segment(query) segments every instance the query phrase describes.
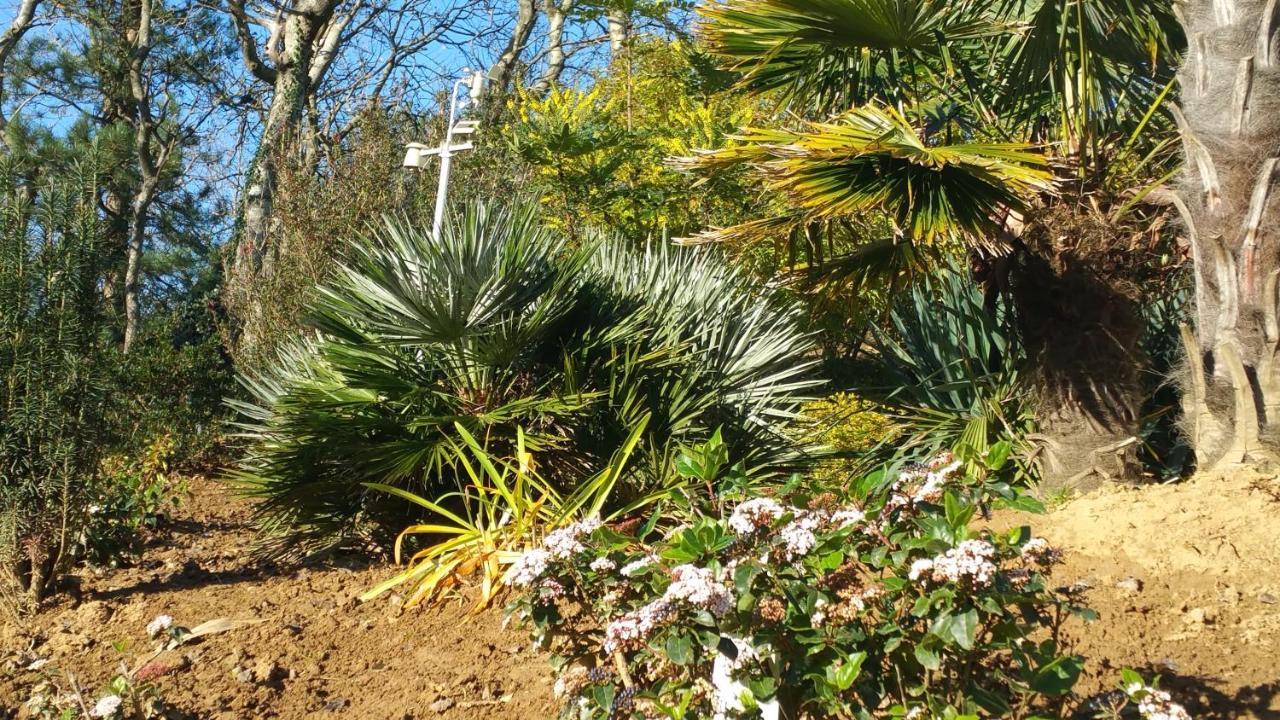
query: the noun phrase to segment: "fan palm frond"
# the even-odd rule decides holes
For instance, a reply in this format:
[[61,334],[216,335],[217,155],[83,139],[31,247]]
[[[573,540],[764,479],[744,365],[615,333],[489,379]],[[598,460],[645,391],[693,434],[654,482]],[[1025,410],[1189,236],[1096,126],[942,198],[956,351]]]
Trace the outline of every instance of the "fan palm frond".
[[703,170],[744,163],[759,168],[768,186],[786,194],[812,218],[843,217],[874,210],[884,211],[891,217],[899,235],[921,245],[956,240],[997,249],[991,238],[999,217],[1021,206],[1028,194],[1052,191],[1051,178],[1042,157],[1027,144],[966,142],[951,144],[927,144],[901,113],[892,108],[870,105],[854,110],[832,123],[809,123],[803,131],[749,129],[736,139],[742,144],[679,161],[679,167]]
[[827,108],[846,107],[894,93],[917,80],[920,73],[954,68],[952,64],[962,59],[949,53],[948,47],[994,36],[1008,31],[990,11],[990,0],[943,0],[724,0],[699,7],[705,21],[700,30],[711,51],[744,75],[744,85],[756,91],[779,90],[788,96]]

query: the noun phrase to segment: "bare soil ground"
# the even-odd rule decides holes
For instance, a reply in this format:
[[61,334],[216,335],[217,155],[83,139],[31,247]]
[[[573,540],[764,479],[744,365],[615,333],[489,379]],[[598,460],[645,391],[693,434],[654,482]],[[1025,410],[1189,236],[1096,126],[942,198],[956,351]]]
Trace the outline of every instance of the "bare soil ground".
[[[258,565],[247,551],[252,536],[247,505],[212,481],[192,480],[192,495],[169,526],[150,541],[137,566],[84,577],[79,600],[64,599],[15,625],[10,618],[0,632],[0,718],[22,717],[21,706],[42,676],[54,671],[66,686],[66,671],[88,690],[95,690],[115,674],[122,659],[133,665],[153,651],[144,626],[160,613],[189,628],[214,618],[261,620],[259,624],[203,638],[162,656],[159,664],[173,669],[152,681],[179,716],[199,718],[326,718],[401,719],[430,717],[490,719],[554,717],[546,658],[531,651],[525,632],[504,628],[500,609],[471,616],[462,605],[403,611],[394,595],[360,605],[354,597],[389,575],[389,567],[356,563],[283,570]],[[37,672],[24,669],[39,658],[51,661]],[[112,646],[121,640],[129,644],[122,654]]]
[[1078,689],[1086,694],[1115,689],[1121,666],[1163,676],[1162,683],[1198,719],[1280,718],[1280,496],[1280,486],[1274,478],[1203,476],[1180,484],[1131,488],[1113,486],[1097,490],[1051,511],[1047,516],[1009,513],[996,517],[997,524],[1026,524],[1066,552],[1065,563],[1055,571],[1054,579],[1064,585],[1087,585],[1086,603],[1100,614],[1093,623],[1072,622],[1068,633],[1076,651],[1086,658],[1086,673]]
[[[353,561],[296,569],[259,566],[249,554],[248,507],[215,483],[197,480],[178,517],[152,539],[137,566],[84,576],[78,600],[64,597],[18,624],[8,620],[0,632],[0,718],[22,717],[22,704],[43,675],[71,673],[90,692],[112,677],[122,659],[132,664],[151,653],[144,626],[162,612],[186,627],[219,617],[263,622],[205,638],[163,656],[155,685],[181,718],[444,718],[496,720],[555,717],[546,658],[530,649],[523,631],[503,628],[498,609],[471,616],[461,604],[402,612],[394,597],[360,605],[353,598],[389,574],[387,566]],[[1072,623],[1068,634],[1089,663],[1080,690],[1087,694],[1113,689],[1121,666],[1164,675],[1164,684],[1201,719],[1280,718],[1280,502],[1265,491],[1278,486],[1243,477],[1203,478],[1176,486],[1102,489],[1040,516],[1004,512],[993,521],[1003,526],[1028,523],[1068,553],[1054,578],[1063,584],[1088,585],[1087,601],[1102,617],[1092,624]],[[39,672],[24,669],[39,658],[50,660]],[[112,646],[120,640],[129,644],[122,652]]]

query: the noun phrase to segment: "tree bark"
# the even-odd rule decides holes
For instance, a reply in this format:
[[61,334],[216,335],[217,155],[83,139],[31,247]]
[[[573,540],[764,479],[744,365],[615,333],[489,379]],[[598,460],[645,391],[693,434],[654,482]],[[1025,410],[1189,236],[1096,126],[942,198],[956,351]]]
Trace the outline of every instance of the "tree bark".
[[301,0],[270,26],[267,54],[271,65],[262,59],[249,28],[250,22],[242,0],[231,0],[230,7],[245,66],[259,80],[272,85],[272,95],[257,153],[248,177],[240,213],[240,234],[235,263],[236,274],[250,278],[260,271],[268,248],[274,195],[278,172],[277,163],[280,153],[285,152],[300,138],[304,127],[308,102],[339,49],[344,22],[334,22],[334,12],[340,0]]
[[608,10],[606,17],[610,47],[611,57],[617,59],[624,50],[630,34],[630,14],[626,8],[616,7]]
[[7,137],[3,131],[7,125],[7,119],[3,113],[3,95],[7,85],[7,62],[12,52],[25,34],[32,26],[40,0],[21,0],[11,24],[0,37],[0,144],[7,145]]
[[142,276],[141,264],[150,209],[159,189],[161,171],[179,140],[174,133],[165,142],[157,139],[157,122],[152,113],[152,96],[146,72],[146,63],[152,47],[153,0],[141,0],[137,6],[138,15],[133,30],[134,40],[129,61],[128,77],[133,106],[131,120],[135,133],[135,150],[140,181],[131,202],[124,285],[125,327],[122,350],[128,354],[136,340],[141,328],[140,296]]
[[494,93],[501,94],[508,90],[517,64],[533,30],[537,16],[534,0],[518,0],[517,11],[511,37],[505,49],[488,73],[490,87]]
[[1182,135],[1185,161],[1180,187],[1171,200],[1180,213],[1193,256],[1196,296],[1194,326],[1182,332],[1186,351],[1184,407],[1186,428],[1202,470],[1274,464],[1280,444],[1280,328],[1277,287],[1280,270],[1280,234],[1276,227],[1276,177],[1280,162],[1280,71],[1277,61],[1277,28],[1280,23],[1280,4],[1275,0],[1192,0],[1180,8],[1189,46],[1180,75],[1183,102],[1175,115]]
[[546,12],[548,23],[547,36],[546,65],[540,78],[534,87],[536,92],[546,92],[557,85],[564,70],[566,58],[563,35],[565,23],[577,0],[562,0],[558,3],[553,0],[549,0],[546,6]]
[[1145,364],[1140,347],[1145,325],[1136,297],[1122,290],[1135,285],[1122,260],[1126,245],[1109,221],[1071,202],[1060,202],[1028,212],[1020,236],[1011,241],[1017,250],[1003,263],[1009,276],[1005,283],[1012,296],[1019,335],[1030,360],[1028,379],[1036,395],[1037,442],[1040,448],[1041,487],[1050,491],[1067,488],[1085,491],[1106,481],[1130,479],[1137,475],[1138,425],[1142,395],[1140,368]]

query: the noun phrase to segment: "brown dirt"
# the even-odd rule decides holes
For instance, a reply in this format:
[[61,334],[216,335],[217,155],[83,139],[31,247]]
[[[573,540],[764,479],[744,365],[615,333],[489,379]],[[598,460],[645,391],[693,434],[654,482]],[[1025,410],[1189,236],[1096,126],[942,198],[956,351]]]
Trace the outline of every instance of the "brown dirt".
[[[92,700],[125,659],[134,667],[154,646],[143,629],[158,614],[172,615],[177,624],[190,627],[214,618],[255,619],[262,623],[202,638],[161,656],[159,665],[175,668],[153,682],[166,702],[185,716],[199,718],[423,718],[490,719],[550,717],[554,715],[546,657],[531,651],[526,634],[516,628],[504,629],[500,609],[471,616],[461,603],[424,610],[402,611],[395,596],[360,604],[353,598],[389,574],[386,565],[352,562],[283,570],[258,565],[246,551],[251,539],[248,506],[212,481],[194,480],[192,494],[169,526],[150,540],[137,566],[83,577],[79,601],[65,599],[17,623],[5,617],[0,633],[0,718],[16,716],[42,674],[55,673],[64,687],[70,671]],[[51,661],[37,673],[24,669],[37,658]],[[122,654],[112,646],[121,640],[129,644]]]
[[[388,575],[389,567],[354,560],[298,569],[262,567],[249,556],[248,506],[211,481],[194,481],[192,495],[174,521],[151,540],[136,567],[84,575],[78,601],[65,598],[16,624],[8,620],[0,630],[0,718],[16,715],[43,673],[70,671],[90,696],[116,672],[122,658],[133,664],[151,653],[143,626],[161,612],[188,626],[219,617],[262,620],[261,624],[207,637],[163,656],[161,665],[174,669],[153,681],[165,700],[187,718],[444,718],[497,720],[554,717],[546,657],[530,651],[525,633],[504,627],[498,609],[470,617],[460,604],[403,612],[392,597],[359,605],[353,597]],[[1029,524],[1068,553],[1054,579],[1063,584],[1088,584],[1087,601],[1100,615],[1098,622],[1069,624],[1068,635],[1088,663],[1079,689],[1088,695],[1114,689],[1120,666],[1163,675],[1165,685],[1201,719],[1280,718],[1280,524],[1280,501],[1254,486],[1260,481],[1240,476],[1197,479],[1180,485],[1101,489],[1042,515],[999,514],[999,525]],[[51,661],[39,673],[23,669],[39,657]],[[129,644],[122,654],[111,646],[119,640]]]
[[1103,488],[1041,515],[1007,514],[995,518],[1002,525],[1026,524],[1066,552],[1065,562],[1053,575],[1062,585],[1087,584],[1086,603],[1101,615],[1094,623],[1073,622],[1067,629],[1075,650],[1086,658],[1086,672],[1078,689],[1087,694],[1115,689],[1121,666],[1163,676],[1162,682],[1198,719],[1280,718],[1280,503],[1272,494],[1280,487],[1275,480],[1236,475],[1199,478],[1175,485]]

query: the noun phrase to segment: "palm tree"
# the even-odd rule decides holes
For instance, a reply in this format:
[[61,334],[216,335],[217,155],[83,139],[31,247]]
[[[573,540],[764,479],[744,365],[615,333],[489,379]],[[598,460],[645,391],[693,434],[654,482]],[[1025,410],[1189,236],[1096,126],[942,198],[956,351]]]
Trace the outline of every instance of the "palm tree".
[[260,500],[259,510],[273,550],[289,554],[327,547],[376,522],[400,528],[407,505],[389,495],[367,489],[373,481],[430,497],[451,486],[458,470],[456,427],[480,439],[494,456],[513,456],[517,445],[532,452],[542,476],[566,489],[600,471],[643,423],[645,431],[616,495],[622,503],[665,486],[679,446],[701,441],[723,427],[725,440],[748,469],[780,470],[801,459],[794,443],[782,431],[812,385],[811,337],[799,330],[795,307],[752,291],[747,279],[706,252],[663,246],[645,249],[612,237],[587,237],[572,245],[563,234],[539,224],[536,203],[508,209],[475,205],[436,237],[409,220],[396,220],[357,246],[335,280],[322,288],[312,307],[312,332],[264,372],[242,377],[253,399],[238,404],[251,448],[232,478]]
[[[1161,105],[1169,93],[1178,32],[1168,2],[1141,3],[1119,0],[726,0],[703,6],[705,39],[751,90],[781,94],[801,131],[747,129],[738,139],[740,146],[682,161],[685,167],[706,170],[746,162],[792,202],[787,214],[705,232],[693,240],[754,242],[786,235],[812,249],[814,231],[828,230],[828,252],[839,243],[851,252],[812,254],[808,277],[898,283],[906,273],[928,269],[957,253],[969,255],[991,290],[1013,293],[1041,399],[1045,469],[1053,481],[1074,483],[1124,473],[1125,461],[1114,452],[1135,446],[1141,317],[1131,283],[1098,270],[1116,267],[1113,254],[1129,237],[1125,219],[1175,163]],[[1079,230],[1089,242],[1059,243],[1060,236]]]
[[1275,0],[1193,0],[1184,4],[1181,14],[1190,47],[1180,73],[1182,100],[1178,118],[1186,159],[1179,189],[1168,195],[1180,213],[1194,258],[1195,326],[1182,328],[1187,357],[1186,421],[1199,464],[1205,469],[1247,465],[1255,467],[1275,461],[1280,438],[1273,429],[1280,412],[1280,368],[1277,364],[1280,330],[1277,290],[1280,273],[1280,232],[1276,232],[1277,201],[1272,191],[1280,158],[1280,114],[1274,113],[1280,70],[1276,36],[1280,15]]

